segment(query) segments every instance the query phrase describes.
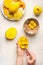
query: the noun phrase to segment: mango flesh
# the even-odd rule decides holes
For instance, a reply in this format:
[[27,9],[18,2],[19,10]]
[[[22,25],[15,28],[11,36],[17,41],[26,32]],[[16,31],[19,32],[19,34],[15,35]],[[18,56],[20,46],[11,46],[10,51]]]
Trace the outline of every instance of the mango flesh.
[[30,23],[28,25],[29,28],[33,30],[37,25],[35,21],[30,21]]
[[9,4],[14,0],[4,0],[4,6],[8,8],[9,8]]
[[4,14],[7,16],[9,13],[8,8],[4,7],[3,6]]
[[14,13],[18,10],[20,6],[20,2],[15,2],[17,3],[13,2],[9,4],[9,12]]
[[17,1],[21,2],[21,0],[14,0],[16,3]]
[[20,2],[20,8],[21,6],[24,10],[25,7],[25,3],[24,2]]
[[[4,4],[3,8],[4,6],[3,10],[5,15],[6,16],[10,19],[15,20],[20,20],[22,17],[24,13],[24,9],[25,7],[24,2],[23,2],[20,0],[4,0]],[[21,11],[21,9],[22,9],[22,10]]]
[[19,9],[14,15],[14,20],[20,20],[22,17],[24,13],[25,12],[21,9]]
[[9,19],[13,19],[13,15],[9,14],[7,14],[7,16]]
[[15,38],[17,34],[17,32],[16,28],[9,28],[5,33],[5,37],[10,40]]
[[24,36],[22,37],[20,37],[18,41],[18,45],[23,49],[27,49],[28,47],[28,41],[26,37]]

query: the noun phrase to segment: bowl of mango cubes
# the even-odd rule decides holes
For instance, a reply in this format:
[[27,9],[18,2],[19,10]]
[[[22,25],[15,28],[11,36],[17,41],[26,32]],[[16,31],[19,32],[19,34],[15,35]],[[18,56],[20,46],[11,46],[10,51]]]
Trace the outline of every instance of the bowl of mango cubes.
[[38,32],[39,28],[39,23],[37,19],[33,18],[28,18],[30,19],[27,19],[24,23],[23,27],[25,32],[30,35],[34,35]]
[[21,0],[4,0],[2,4],[2,13],[7,19],[12,20],[17,20],[17,21],[21,19],[23,16],[25,8],[25,3]]

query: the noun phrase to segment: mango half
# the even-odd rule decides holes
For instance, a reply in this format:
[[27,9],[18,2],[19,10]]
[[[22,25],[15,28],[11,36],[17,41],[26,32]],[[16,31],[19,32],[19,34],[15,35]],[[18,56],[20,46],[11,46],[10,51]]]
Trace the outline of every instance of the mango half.
[[10,40],[14,39],[16,37],[17,33],[17,32],[16,28],[9,28],[5,33],[5,37]]
[[25,36],[21,36],[23,37],[20,37],[18,41],[18,45],[21,47],[19,48],[26,49],[28,48],[28,41],[26,37]]

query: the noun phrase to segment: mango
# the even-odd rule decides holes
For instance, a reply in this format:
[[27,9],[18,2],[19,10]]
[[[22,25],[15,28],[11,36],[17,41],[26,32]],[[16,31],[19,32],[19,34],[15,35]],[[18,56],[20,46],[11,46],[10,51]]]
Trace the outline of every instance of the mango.
[[16,28],[12,28],[14,27],[10,28],[5,32],[5,37],[10,40],[14,39],[16,37],[17,33],[17,32]]
[[20,6],[20,2],[11,2],[9,5],[9,11],[10,13],[14,13],[17,12]]
[[9,8],[9,4],[14,0],[4,0],[4,6],[8,8]]
[[28,47],[28,41],[26,37],[25,36],[21,36],[23,37],[20,37],[18,41],[18,45],[23,49],[27,49]]
[[14,20],[20,20],[22,17],[24,13],[24,11],[20,9],[14,14]]

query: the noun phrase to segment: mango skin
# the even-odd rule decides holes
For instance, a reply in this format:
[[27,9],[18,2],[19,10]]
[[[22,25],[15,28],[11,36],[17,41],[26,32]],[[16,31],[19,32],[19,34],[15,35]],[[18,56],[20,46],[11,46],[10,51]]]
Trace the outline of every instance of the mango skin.
[[39,16],[42,12],[42,7],[38,6],[35,6],[33,11],[36,16]]
[[7,40],[8,39],[11,40],[15,38],[17,34],[17,32],[16,28],[12,28],[14,27],[10,28],[5,32],[5,36]]

